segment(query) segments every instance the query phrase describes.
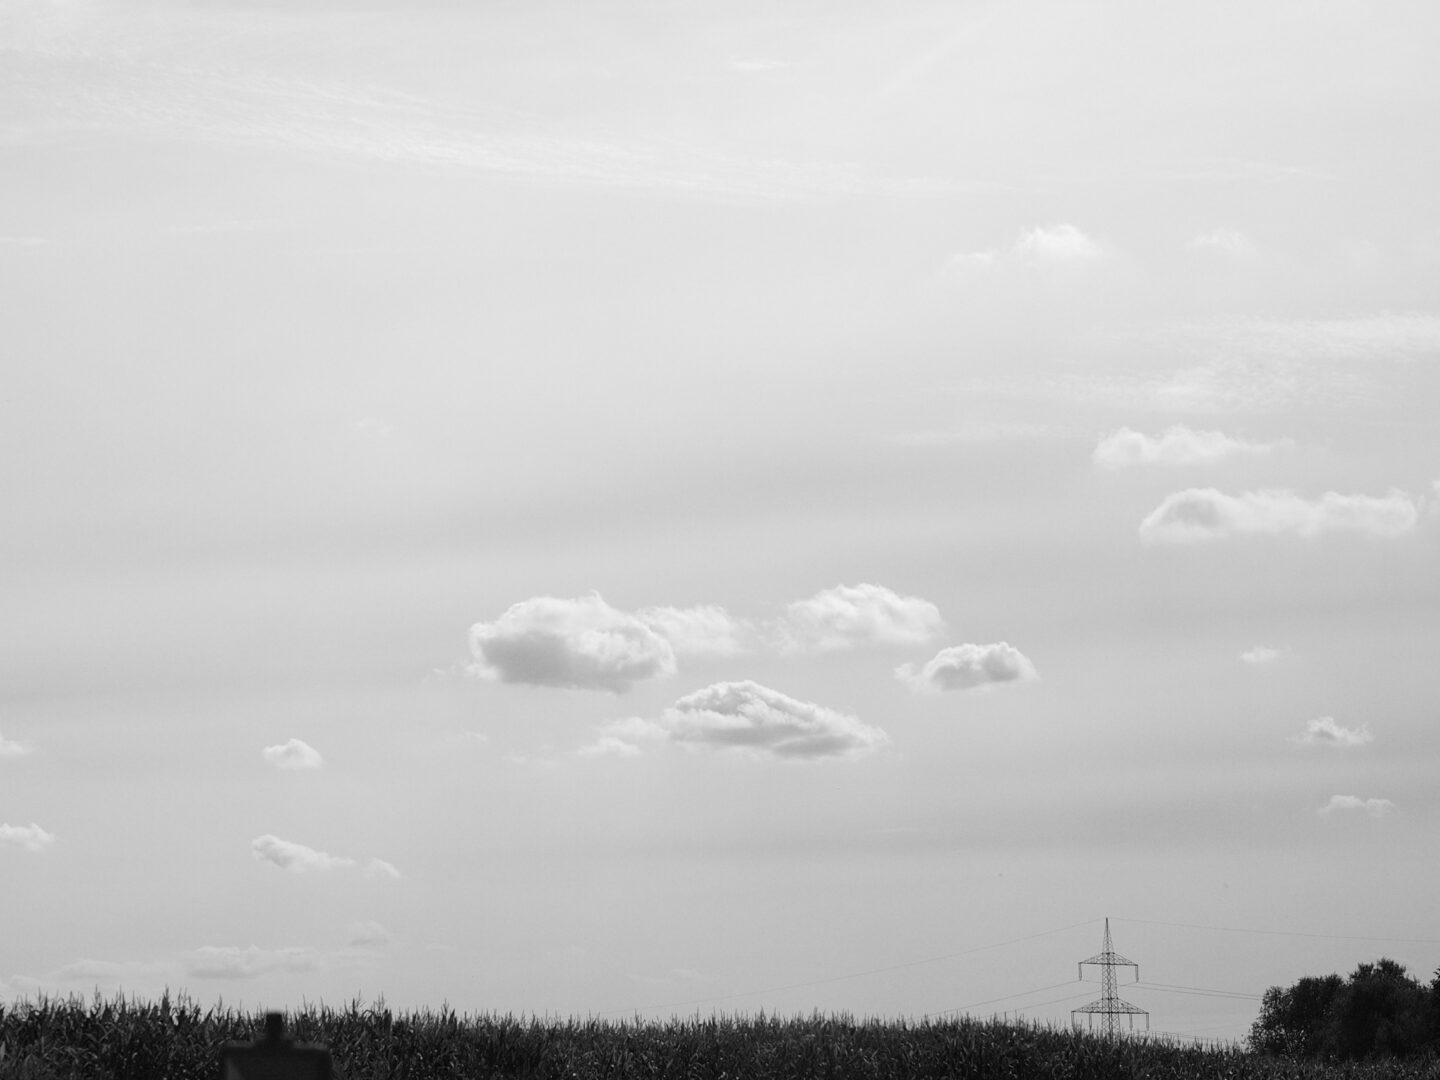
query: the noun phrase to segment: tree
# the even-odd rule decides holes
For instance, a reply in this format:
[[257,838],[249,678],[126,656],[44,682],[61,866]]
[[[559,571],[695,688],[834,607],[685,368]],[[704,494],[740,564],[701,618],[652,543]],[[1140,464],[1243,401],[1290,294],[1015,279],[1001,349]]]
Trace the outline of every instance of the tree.
[[1440,1046],[1440,970],[1428,988],[1406,973],[1404,966],[1388,958],[1361,964],[1346,980],[1337,975],[1302,978],[1289,988],[1270,987],[1263,996],[1260,1014],[1252,1026],[1249,1043],[1258,1052],[1295,1056],[1351,1059],[1410,1056],[1430,1046]]
[[1332,1003],[1342,989],[1343,981],[1339,975],[1333,975],[1322,977],[1303,977],[1290,988],[1271,987],[1264,993],[1260,1015],[1252,1026],[1249,1040],[1253,1049],[1267,1053],[1301,1056],[1315,1056],[1321,1053]]
[[1326,1043],[1326,1050],[1343,1059],[1357,1059],[1375,1056],[1404,1056],[1420,1051],[1428,1040],[1428,996],[1425,988],[1407,973],[1404,966],[1387,958],[1372,964],[1362,962],[1346,982],[1331,1004]]

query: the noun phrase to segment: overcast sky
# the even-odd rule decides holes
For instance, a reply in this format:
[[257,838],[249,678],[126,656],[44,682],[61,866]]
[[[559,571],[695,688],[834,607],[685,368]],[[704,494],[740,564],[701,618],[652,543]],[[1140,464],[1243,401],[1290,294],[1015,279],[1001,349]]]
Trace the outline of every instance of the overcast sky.
[[1099,951],[1103,917],[1148,984],[1126,991],[1160,1029],[1236,1038],[1256,1013],[1264,987],[1390,955],[1426,979],[1440,963],[1440,287],[1440,12],[1430,0],[1389,3],[484,3],[0,0],[0,926],[0,996],[178,989],[247,1006],[352,1000],[561,1015],[827,1010],[909,1017],[971,1007],[1060,1020],[1099,990],[1075,981],[1075,962]]

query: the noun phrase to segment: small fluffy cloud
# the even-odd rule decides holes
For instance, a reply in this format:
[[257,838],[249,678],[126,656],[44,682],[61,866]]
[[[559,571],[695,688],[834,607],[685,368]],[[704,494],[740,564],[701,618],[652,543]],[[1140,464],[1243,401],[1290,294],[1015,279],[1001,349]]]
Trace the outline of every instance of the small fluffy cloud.
[[294,947],[275,949],[263,949],[252,945],[247,947],[229,946],[206,946],[196,949],[187,956],[184,964],[187,974],[196,978],[232,980],[247,979],[278,972],[295,973],[315,971],[322,964],[320,951],[309,947]]
[[1281,657],[1281,651],[1275,648],[1260,645],[1256,645],[1240,654],[1239,658],[1242,662],[1254,666],[1261,666],[1276,663]]
[[1075,226],[1068,224],[1060,224],[1051,226],[1034,228],[1023,234],[1013,249],[1017,255],[1036,261],[1050,263],[1072,263],[1092,261],[1103,257],[1105,252],[1102,246]]
[[0,847],[7,846],[19,847],[31,852],[41,852],[53,845],[55,841],[55,836],[33,822],[27,826],[0,824]]
[[323,758],[312,746],[297,738],[293,738],[282,744],[266,747],[261,751],[265,760],[278,768],[294,770],[317,769],[323,765]]
[[946,626],[934,603],[916,597],[902,596],[885,587],[870,583],[825,589],[808,599],[790,603],[772,632],[780,647],[788,651],[812,650],[827,651],[863,645],[922,645],[943,632]]
[[284,869],[297,872],[324,871],[354,867],[356,863],[354,859],[330,855],[301,844],[281,839],[273,835],[267,834],[253,840],[251,846],[253,857]]
[[1215,253],[1239,260],[1250,260],[1258,258],[1260,253],[1256,245],[1244,233],[1232,228],[1221,228],[1194,237],[1187,246],[1192,251],[1204,253]]
[[1308,722],[1305,733],[1295,737],[1295,741],[1308,745],[1322,745],[1336,747],[1355,747],[1365,745],[1373,741],[1373,735],[1365,723],[1358,728],[1352,729],[1341,726],[1332,717],[1324,716]]
[[755,633],[754,628],[747,622],[732,617],[724,607],[709,605],[685,608],[667,607],[649,607],[635,612],[636,618],[669,642],[676,654],[684,656],[730,656],[745,652]]
[[296,873],[359,869],[364,877],[398,879],[402,876],[394,865],[377,858],[368,859],[362,866],[357,859],[333,855],[268,834],[254,839],[251,844],[252,856],[257,859]]
[[896,677],[918,691],[941,691],[966,690],[994,684],[1038,679],[1038,673],[1032,662],[1019,651],[1005,642],[988,644],[964,644],[943,649],[925,665],[905,664],[895,670]]
[[1330,532],[1351,532],[1390,539],[1414,531],[1419,515],[1417,505],[1408,494],[1394,489],[1385,496],[1347,495],[1329,492],[1316,499],[1307,499],[1287,490],[1265,490],[1232,495],[1213,489],[1189,489],[1169,495],[1139,525],[1140,536],[1145,542],[1180,543],[1216,540],[1249,535],[1290,535],[1307,538]]
[[[813,759],[854,756],[875,750],[889,743],[888,735],[848,714],[816,704],[801,701],[751,681],[717,683],[679,699],[656,720],[633,719],[609,726],[592,752],[634,753],[642,741],[662,739],[696,748],[719,750],[738,750],[790,759]],[[620,742],[632,749],[619,749]]]
[[1267,454],[1282,444],[1250,441],[1230,436],[1218,431],[1196,431],[1182,425],[1171,426],[1160,436],[1152,436],[1124,427],[1101,438],[1091,457],[1097,466],[1112,469],[1141,465],[1183,466],[1209,464],[1234,456]]
[[19,757],[30,753],[30,748],[23,744],[4,738],[3,734],[0,734],[0,758],[11,757]]
[[515,604],[494,622],[473,624],[470,631],[470,647],[476,661],[473,672],[507,683],[625,692],[637,681],[672,675],[675,670],[675,651],[669,641],[639,617],[613,608],[594,592],[587,596],[570,599],[538,597]]
[[1317,811],[1325,816],[1336,812],[1363,812],[1375,818],[1383,818],[1395,810],[1397,805],[1390,800],[1381,798],[1368,798],[1364,799],[1351,795],[1332,795],[1328,802]]
[[1104,247],[1074,225],[1063,223],[1054,225],[1036,227],[1025,232],[1008,248],[971,251],[954,254],[948,259],[948,269],[957,272],[987,272],[993,267],[1008,265],[1075,265],[1098,261],[1106,255]]
[[643,743],[665,740],[668,736],[667,730],[657,722],[639,717],[632,717],[603,724],[597,742],[582,748],[579,753],[585,756],[601,756],[634,757],[640,755]]

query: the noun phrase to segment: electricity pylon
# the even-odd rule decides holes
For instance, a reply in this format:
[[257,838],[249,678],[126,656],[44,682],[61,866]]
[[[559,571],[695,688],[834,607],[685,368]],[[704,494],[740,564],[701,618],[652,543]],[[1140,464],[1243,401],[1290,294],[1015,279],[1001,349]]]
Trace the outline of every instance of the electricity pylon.
[[1119,998],[1115,971],[1117,967],[1134,967],[1135,979],[1139,981],[1139,969],[1137,964],[1115,953],[1112,944],[1108,919],[1106,917],[1102,952],[1078,964],[1079,976],[1083,980],[1083,966],[1092,965],[1101,967],[1102,997],[1072,1011],[1072,1025],[1078,1025],[1077,1014],[1087,1014],[1087,1024],[1093,1026],[1094,1016],[1101,1017],[1101,1033],[1109,1038],[1120,1034],[1119,1016],[1128,1015],[1129,1028],[1133,1029],[1135,1015],[1145,1015],[1147,1031],[1149,1026],[1148,1012]]

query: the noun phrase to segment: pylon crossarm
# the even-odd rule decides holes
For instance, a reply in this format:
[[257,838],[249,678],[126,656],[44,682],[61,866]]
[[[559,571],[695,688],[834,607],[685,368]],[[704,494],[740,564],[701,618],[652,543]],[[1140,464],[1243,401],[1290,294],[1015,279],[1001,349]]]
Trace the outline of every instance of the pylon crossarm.
[[1080,962],[1083,965],[1109,966],[1110,967],[1127,966],[1136,968],[1138,974],[1139,965],[1111,951],[1102,953]]

